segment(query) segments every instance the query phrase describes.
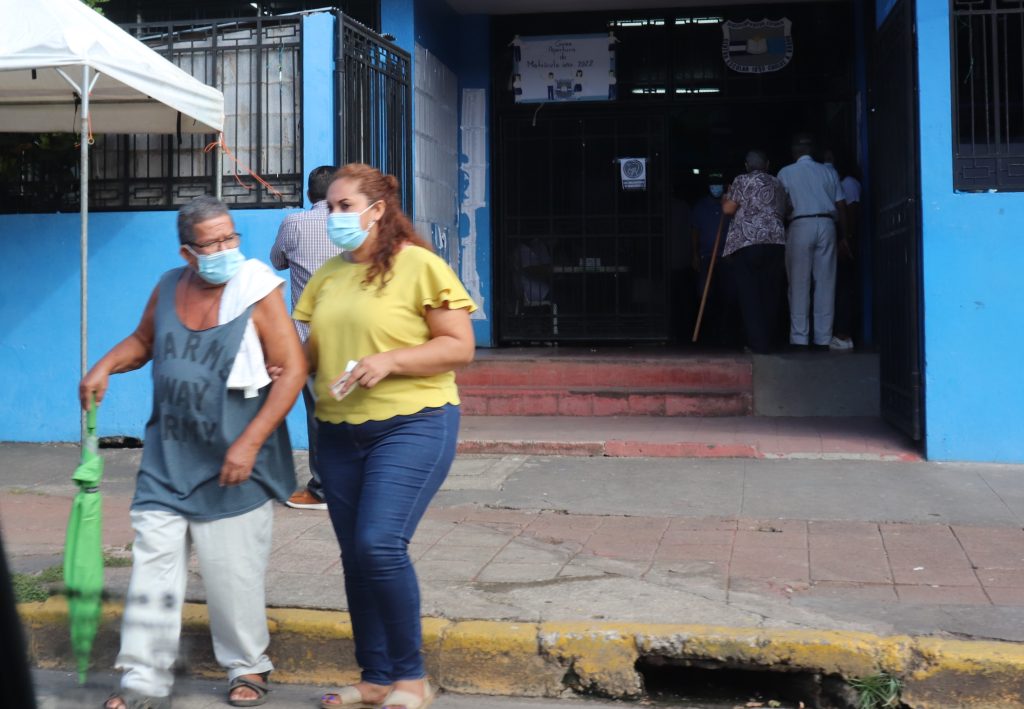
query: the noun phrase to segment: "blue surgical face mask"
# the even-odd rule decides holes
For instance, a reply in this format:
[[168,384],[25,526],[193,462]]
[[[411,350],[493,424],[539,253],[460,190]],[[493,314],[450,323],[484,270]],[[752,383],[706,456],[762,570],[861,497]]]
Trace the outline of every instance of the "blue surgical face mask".
[[225,283],[237,273],[245,258],[238,247],[216,252],[212,254],[199,254],[186,244],[185,248],[197,258],[197,271],[199,276],[209,283],[217,285]]
[[724,191],[724,186],[722,185],[714,184],[709,186],[709,190],[712,197],[719,198],[723,195]]
[[369,229],[374,222],[369,222],[367,230],[361,227],[360,216],[377,203],[375,202],[360,212],[341,212],[328,214],[327,231],[329,239],[336,247],[345,251],[353,251],[359,248],[365,241],[369,234]]

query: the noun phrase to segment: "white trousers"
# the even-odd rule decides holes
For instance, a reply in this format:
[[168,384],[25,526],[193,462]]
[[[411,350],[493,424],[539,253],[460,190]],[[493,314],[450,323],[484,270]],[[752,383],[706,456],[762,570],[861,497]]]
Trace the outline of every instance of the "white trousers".
[[814,288],[813,303],[813,343],[817,345],[827,345],[831,342],[834,314],[836,267],[836,231],[834,222],[828,218],[805,218],[792,221],[787,230],[786,258],[791,326],[790,331],[790,344],[807,345],[811,337],[809,319],[812,283]]
[[179,515],[163,511],[131,511],[134,532],[133,565],[121,631],[121,647],[115,665],[124,672],[120,686],[154,697],[169,696],[173,682],[173,665],[177,657],[187,576],[190,539],[195,548],[205,589],[215,658],[227,671],[229,680],[241,675],[269,672],[274,668],[265,652],[270,641],[265,608],[265,574],[271,547],[273,507],[270,501],[255,510],[238,516],[205,522],[191,521]]

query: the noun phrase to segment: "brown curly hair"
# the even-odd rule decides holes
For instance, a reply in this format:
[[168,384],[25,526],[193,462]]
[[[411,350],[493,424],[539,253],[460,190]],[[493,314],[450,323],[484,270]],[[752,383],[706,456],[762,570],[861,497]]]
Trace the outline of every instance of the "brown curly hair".
[[378,279],[378,290],[383,289],[390,280],[394,256],[404,244],[410,244],[433,251],[431,244],[418,235],[409,219],[402,210],[399,195],[399,181],[395,176],[384,174],[372,166],[360,163],[350,163],[338,170],[334,175],[330,183],[343,178],[357,183],[356,190],[367,198],[369,205],[381,200],[385,206],[384,214],[377,223],[377,235],[373,251],[370,256],[370,265],[362,285],[368,286]]

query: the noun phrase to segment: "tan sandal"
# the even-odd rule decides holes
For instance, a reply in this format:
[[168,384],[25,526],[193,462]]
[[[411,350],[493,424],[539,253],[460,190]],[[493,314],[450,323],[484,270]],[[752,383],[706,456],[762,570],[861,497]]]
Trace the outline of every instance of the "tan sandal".
[[[333,709],[340,706],[344,709],[378,709],[383,705],[380,702],[376,703],[366,702],[357,688],[352,685],[347,685],[342,687],[336,692],[325,693],[321,699],[320,705],[321,709]],[[340,701],[328,701],[333,697]]]
[[410,692],[403,690],[396,690],[391,692],[383,702],[382,709],[425,709],[432,704],[436,696],[436,692],[428,681],[424,681],[424,696],[420,697]]
[[119,701],[124,709],[170,709],[171,705],[171,699],[169,696],[163,697],[154,697],[142,695],[141,693],[128,689],[122,689],[117,692],[111,694],[103,704],[104,709],[110,702]]

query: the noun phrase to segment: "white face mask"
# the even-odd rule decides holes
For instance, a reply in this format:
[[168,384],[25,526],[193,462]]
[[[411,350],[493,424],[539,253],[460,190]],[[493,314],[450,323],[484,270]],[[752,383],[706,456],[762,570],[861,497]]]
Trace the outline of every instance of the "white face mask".
[[720,184],[714,184],[709,186],[709,191],[712,197],[719,198],[723,195],[724,191],[724,186]]

